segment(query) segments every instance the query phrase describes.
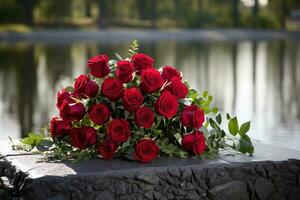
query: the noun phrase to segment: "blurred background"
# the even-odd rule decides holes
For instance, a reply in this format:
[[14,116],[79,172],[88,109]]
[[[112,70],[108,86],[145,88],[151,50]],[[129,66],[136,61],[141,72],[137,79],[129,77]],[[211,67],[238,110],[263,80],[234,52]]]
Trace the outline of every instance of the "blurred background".
[[0,21],[2,29],[13,29],[26,31],[35,28],[73,28],[94,29],[108,27],[135,27],[154,28],[159,27],[163,28],[178,27],[199,27],[204,28],[229,27],[252,28],[266,28],[290,30],[299,30],[300,26],[299,22],[300,18],[300,4],[299,0],[165,0],[163,1],[155,0],[73,0],[0,0]]
[[214,104],[219,106],[222,111],[238,115],[240,121],[252,120],[251,136],[266,143],[300,150],[300,0],[294,0],[125,0],[0,0],[0,139],[19,138],[31,131],[37,131],[54,116],[58,114],[55,105],[57,91],[63,87],[72,84],[73,78],[82,73],[87,73],[86,60],[93,55],[105,53],[115,60],[114,52],[126,56],[131,39],[139,39],[140,51],[153,56],[157,68],[166,65],[171,65],[182,71],[185,79],[190,82],[192,87],[201,90],[207,89],[214,96]]

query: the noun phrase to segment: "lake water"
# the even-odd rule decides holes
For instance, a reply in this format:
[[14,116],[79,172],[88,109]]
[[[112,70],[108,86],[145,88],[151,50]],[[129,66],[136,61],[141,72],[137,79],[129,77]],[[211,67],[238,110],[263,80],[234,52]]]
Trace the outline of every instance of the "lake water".
[[[207,89],[214,96],[214,104],[220,106],[222,111],[237,114],[241,121],[253,120],[250,136],[268,143],[300,150],[300,40],[280,40],[251,41],[245,40],[237,42],[166,41],[140,42],[141,47],[140,51],[154,57],[156,66],[173,65],[181,71],[192,87],[201,90]],[[43,43],[17,42],[13,43],[5,42],[0,43],[0,139],[7,139],[7,135],[17,139],[32,130],[38,131],[41,126],[48,123],[52,116],[58,114],[55,105],[56,91],[66,85],[70,85],[73,77],[88,71],[85,64],[88,57],[101,53],[106,53],[114,59],[114,51],[126,56],[129,43],[120,41],[112,43],[97,41],[99,42]]]

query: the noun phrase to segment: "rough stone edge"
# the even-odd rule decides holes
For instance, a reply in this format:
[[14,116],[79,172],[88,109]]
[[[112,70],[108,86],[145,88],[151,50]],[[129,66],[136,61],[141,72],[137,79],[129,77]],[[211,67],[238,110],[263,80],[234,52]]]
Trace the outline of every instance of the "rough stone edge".
[[[161,199],[214,199],[218,200],[229,199],[233,200],[254,199],[299,199],[300,195],[300,181],[296,178],[300,176],[300,160],[290,159],[285,161],[262,161],[243,163],[220,164],[183,166],[155,167],[150,167],[146,169],[140,169],[109,171],[98,174],[90,174],[77,176],[73,175],[62,177],[49,176],[36,179],[26,187],[26,192],[21,196],[25,199],[54,199],[58,200],[67,199],[84,199],[88,200],[97,199]],[[51,182],[51,188],[45,189],[49,184]],[[192,190],[187,188],[192,186]]]
[[20,170],[13,166],[11,162],[7,160],[4,156],[0,155],[0,199],[15,199],[20,197],[20,194],[25,186],[30,181],[29,176],[27,173]]
[[[149,192],[148,187],[153,187],[162,180],[172,185],[172,179],[179,180],[179,183],[185,183],[185,179],[196,177],[201,174],[199,181],[214,179],[218,182],[221,180],[217,177],[213,178],[215,175],[219,176],[218,171],[225,171],[221,176],[226,180],[227,171],[238,171],[246,169],[257,176],[254,182],[250,184],[238,178],[236,178],[213,185],[211,185],[207,188],[201,189],[204,196],[200,199],[219,199],[223,197],[222,191],[239,187],[250,193],[249,198],[244,195],[245,199],[266,199],[257,196],[256,185],[266,186],[268,181],[265,177],[269,176],[265,168],[272,167],[280,169],[281,173],[286,173],[281,169],[296,165],[297,176],[295,176],[297,185],[300,186],[300,160],[292,159],[281,161],[263,161],[227,163],[214,163],[207,165],[173,166],[163,167],[152,167],[140,169],[136,168],[124,170],[112,170],[93,174],[58,176],[46,176],[35,179],[31,179],[28,174],[19,170],[3,157],[0,157],[0,169],[1,177],[7,177],[9,183],[0,182],[0,199],[83,199],[121,199],[121,197],[132,199],[157,199],[154,194],[164,194],[164,192],[159,192],[153,193]],[[131,196],[134,189],[143,192],[143,196]],[[71,186],[64,191],[63,183],[71,183]],[[231,192],[229,195],[235,195],[239,194],[239,190]],[[93,188],[94,181],[98,181],[98,188]],[[133,188],[131,184],[138,184],[139,188]],[[44,186],[49,186],[49,182],[54,185],[47,189]],[[222,196],[212,196],[219,193]],[[298,197],[300,191],[296,190]],[[194,175],[195,171],[199,175]],[[262,194],[266,191],[261,191]],[[86,196],[88,192],[90,195]]]

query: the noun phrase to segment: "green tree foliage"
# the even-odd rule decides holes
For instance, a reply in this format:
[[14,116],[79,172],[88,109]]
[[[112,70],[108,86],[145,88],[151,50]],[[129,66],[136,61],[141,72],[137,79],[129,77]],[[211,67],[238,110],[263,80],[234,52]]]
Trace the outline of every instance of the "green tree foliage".
[[128,0],[124,1],[118,0],[87,0],[83,1],[77,0],[62,0],[58,1],[50,0],[0,0],[0,23],[9,23],[22,22],[29,25],[41,22],[59,24],[77,23],[79,24],[87,18],[97,26],[100,24],[102,26],[134,26],[149,27],[153,26],[164,27],[168,27],[173,26],[178,27],[229,27],[234,26],[264,28],[284,28],[286,20],[293,9],[300,9],[300,0],[276,0],[268,1],[268,6],[259,6],[259,0],[254,0],[254,7],[246,7],[242,0],[167,0],[161,1],[155,0]]

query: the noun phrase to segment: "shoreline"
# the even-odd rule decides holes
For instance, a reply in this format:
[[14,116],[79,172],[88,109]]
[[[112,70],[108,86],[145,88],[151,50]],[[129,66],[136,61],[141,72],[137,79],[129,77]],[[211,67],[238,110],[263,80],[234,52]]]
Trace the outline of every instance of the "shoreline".
[[0,43],[32,42],[33,43],[60,43],[83,42],[119,43],[124,42],[129,42],[135,39],[145,42],[170,41],[201,41],[205,42],[224,41],[233,42],[237,41],[250,40],[258,41],[265,40],[287,40],[291,39],[296,40],[300,40],[300,32],[293,32],[274,30],[259,30],[223,29],[177,29],[163,30],[141,29],[104,29],[106,30],[96,31],[72,30],[52,30],[23,33],[12,33],[10,32],[0,33]]

